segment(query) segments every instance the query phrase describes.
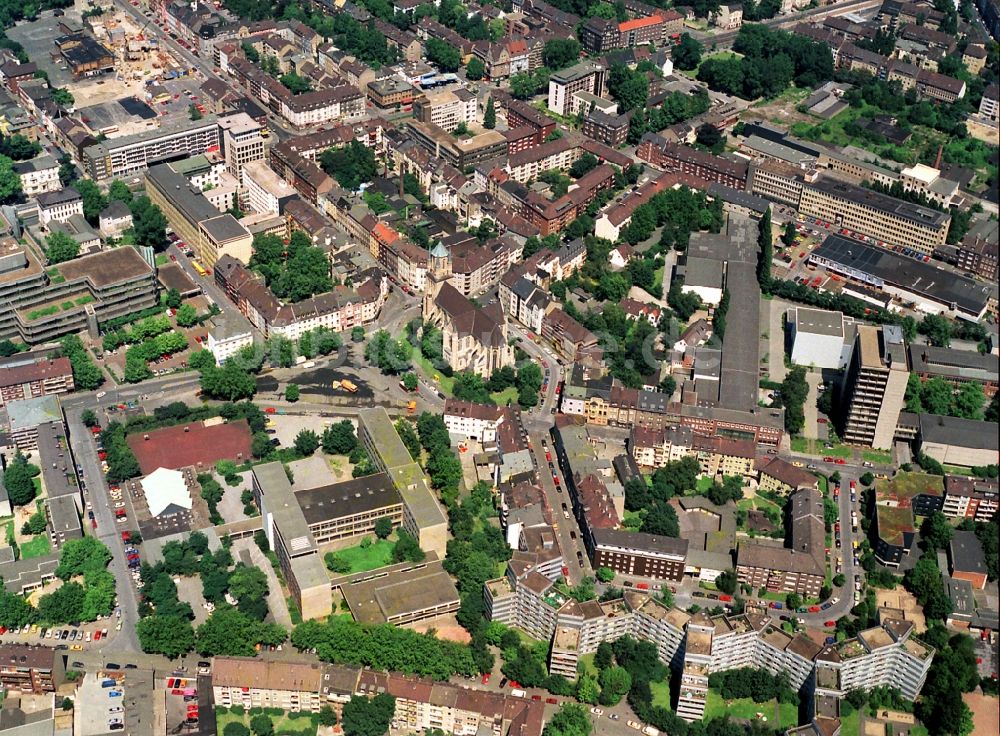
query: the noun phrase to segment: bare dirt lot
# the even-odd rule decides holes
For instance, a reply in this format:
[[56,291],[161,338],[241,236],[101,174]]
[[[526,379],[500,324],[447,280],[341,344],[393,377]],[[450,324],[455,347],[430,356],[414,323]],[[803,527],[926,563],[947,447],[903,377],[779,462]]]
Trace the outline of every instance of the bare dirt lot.
[[448,615],[413,624],[408,627],[421,633],[426,633],[433,630],[437,639],[452,641],[465,644],[470,642],[471,638],[467,631],[457,623],[453,615]]
[[997,697],[984,695],[978,691],[971,693],[964,693],[963,698],[973,714],[973,734],[995,734],[1000,733],[1000,701]]

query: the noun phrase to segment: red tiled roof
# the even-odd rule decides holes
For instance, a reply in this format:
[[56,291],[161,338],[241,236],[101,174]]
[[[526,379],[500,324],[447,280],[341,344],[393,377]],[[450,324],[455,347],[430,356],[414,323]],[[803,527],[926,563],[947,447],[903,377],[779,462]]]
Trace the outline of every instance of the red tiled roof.
[[663,18],[657,15],[641,18],[636,18],[619,24],[619,32],[625,32],[655,25],[663,22]]

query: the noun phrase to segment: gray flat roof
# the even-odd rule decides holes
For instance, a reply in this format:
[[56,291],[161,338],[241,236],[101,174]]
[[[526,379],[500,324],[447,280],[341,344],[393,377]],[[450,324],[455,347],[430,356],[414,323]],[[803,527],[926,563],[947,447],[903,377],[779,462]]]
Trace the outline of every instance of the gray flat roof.
[[926,372],[933,375],[982,381],[997,381],[1000,358],[994,354],[982,354],[973,350],[962,350],[926,345],[910,344],[908,349],[912,371],[920,373]]
[[412,464],[414,462],[406,447],[402,442],[386,410],[380,407],[359,411],[359,418],[367,432],[371,435],[382,463],[389,469]]
[[358,582],[342,585],[341,590],[350,607],[352,614],[358,622],[366,624],[384,623],[390,618],[425,609],[453,604],[456,608],[460,600],[457,589],[439,561],[432,560],[424,564],[416,565],[400,570],[393,570],[385,574],[368,577]]
[[9,402],[6,406],[11,431],[16,432],[20,430],[35,428],[42,424],[50,422],[62,422],[62,417],[59,402],[56,396],[48,395],[39,397]]
[[264,505],[285,542],[292,557],[316,549],[316,545],[281,462],[272,462],[253,467],[252,471],[262,491]]
[[374,511],[403,503],[400,495],[396,490],[390,477],[384,473],[378,473],[342,482],[297,492],[295,496],[309,525],[325,522],[334,519]]
[[876,280],[931,299],[944,305],[953,305],[969,314],[979,315],[985,308],[990,297],[990,287],[927,263],[892,253],[840,235],[829,235],[812,254],[812,258],[823,259],[838,264],[844,268],[865,274]]
[[217,216],[201,223],[205,231],[217,242],[224,242],[247,236],[249,234],[245,227],[231,214],[227,213],[221,215],[215,210]]
[[77,477],[64,426],[61,421],[43,423],[38,426],[38,435],[37,440],[41,472],[48,498],[78,495],[80,491],[77,481]]
[[996,424],[986,422],[940,415],[919,414],[918,418],[921,437],[923,441],[973,449],[981,449],[997,451],[1000,447]]
[[957,530],[953,532],[949,548],[952,567],[954,571],[983,574],[987,572],[983,549],[974,532]]
[[684,281],[685,286],[717,288],[721,289],[723,285],[724,263],[719,260],[694,256],[690,256],[686,262]]
[[81,521],[75,500],[69,496],[49,498],[49,512],[52,529],[55,533],[70,534],[75,532],[82,533]]
[[192,185],[185,176],[175,171],[167,164],[159,164],[146,170],[145,174],[147,181],[151,183],[167,197],[175,208],[191,223],[199,223],[219,217],[220,213],[197,188]]
[[844,337],[843,313],[836,311],[830,311],[797,307],[795,320],[796,332],[840,337]]
[[890,215],[908,220],[913,223],[929,227],[939,227],[950,219],[950,215],[940,211],[905,201],[850,183],[824,176],[821,176],[809,186],[828,195],[856,202]]

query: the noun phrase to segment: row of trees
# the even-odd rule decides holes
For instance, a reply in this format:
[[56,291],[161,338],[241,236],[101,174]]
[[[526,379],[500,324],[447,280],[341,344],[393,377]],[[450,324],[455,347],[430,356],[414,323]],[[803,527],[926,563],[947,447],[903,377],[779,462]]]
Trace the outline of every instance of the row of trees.
[[478,671],[467,645],[438,639],[432,634],[424,634],[387,624],[369,627],[343,618],[335,618],[327,622],[307,621],[295,627],[291,636],[292,644],[300,650],[315,650],[318,657],[324,661],[359,666],[368,666],[374,669],[394,671],[446,680],[456,674],[471,676]]
[[78,335],[68,335],[60,340],[61,353],[70,360],[75,385],[78,390],[91,391],[100,387],[104,382],[104,375],[91,358]]

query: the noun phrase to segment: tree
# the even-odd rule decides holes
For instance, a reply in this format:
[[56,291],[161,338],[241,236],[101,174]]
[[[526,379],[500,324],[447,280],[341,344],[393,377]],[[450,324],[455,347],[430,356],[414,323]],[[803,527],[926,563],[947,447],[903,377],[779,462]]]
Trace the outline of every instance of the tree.
[[81,179],[73,186],[83,199],[83,214],[88,223],[92,225],[98,224],[100,213],[107,207],[108,201],[96,184],[92,180],[86,179]]
[[649,83],[645,75],[638,71],[633,71],[623,64],[619,63],[612,65],[607,82],[609,94],[618,102],[622,111],[636,110],[644,108],[648,97]]
[[496,125],[496,115],[494,99],[491,95],[487,102],[483,118],[483,127],[490,130],[495,129]]
[[736,592],[738,581],[734,572],[727,570],[721,573],[715,580],[715,584],[718,589],[724,593],[731,595]]
[[36,612],[27,599],[20,595],[11,593],[0,589],[0,625],[9,629],[20,628],[27,624],[32,623],[36,618]]
[[598,166],[599,162],[596,156],[588,152],[585,153],[573,163],[569,170],[569,175],[576,179],[580,178],[590,171]]
[[50,234],[46,240],[46,255],[47,259],[50,264],[58,264],[75,258],[79,255],[80,245],[73,237],[65,233],[56,231]]
[[42,146],[38,143],[29,139],[19,134],[15,134],[9,137],[0,137],[0,154],[8,157],[14,161],[23,161],[31,159],[35,157],[42,152]]
[[233,721],[227,724],[223,730],[223,736],[251,736],[250,729],[242,723]]
[[64,108],[68,108],[73,106],[75,102],[75,98],[69,91],[64,88],[57,88],[52,90],[52,99],[54,103]]
[[341,724],[346,736],[382,736],[387,732],[395,711],[395,698],[387,693],[380,693],[370,699],[361,695],[354,695],[348,702],[343,705]]
[[197,651],[204,656],[254,656],[257,644],[278,645],[287,638],[287,633],[280,625],[267,623],[249,616],[230,606],[220,606],[209,617],[196,631],[195,646]]
[[477,57],[473,56],[466,65],[466,76],[469,81],[477,81],[481,79],[485,76],[485,67],[481,60]]
[[86,427],[91,428],[99,425],[98,418],[94,410],[88,408],[83,410],[81,413],[81,421]]
[[795,593],[789,593],[786,597],[786,605],[788,609],[793,611],[798,608],[802,606],[802,597]]
[[311,90],[311,85],[309,80],[294,73],[290,73],[280,76],[279,81],[295,95],[302,94]]
[[328,454],[350,455],[358,444],[355,428],[351,421],[346,419],[331,425],[324,430],[322,437],[322,447],[324,452]]
[[167,289],[165,301],[166,306],[172,309],[178,309],[182,304],[182,297],[179,291],[174,288]]
[[321,707],[318,716],[318,721],[321,726],[335,726],[338,721],[336,713],[330,706],[325,705]]
[[289,402],[297,402],[300,397],[300,390],[298,384],[290,383],[286,386],[285,393],[285,400]]
[[615,573],[612,569],[605,567],[600,567],[595,571],[598,580],[603,583],[609,583],[614,579]]
[[946,549],[952,537],[953,530],[944,514],[939,511],[935,511],[930,516],[926,517],[921,527],[921,537],[927,550],[935,550]]
[[251,453],[256,458],[264,458],[271,454],[273,448],[269,436],[263,432],[257,432],[252,435],[251,446]]
[[321,444],[319,438],[313,430],[303,429],[296,435],[294,442],[294,446],[297,451],[304,456],[311,456]]
[[716,127],[708,122],[698,127],[696,134],[696,142],[714,151],[719,146],[723,143],[723,139],[722,135]]
[[[591,720],[584,707],[576,703],[564,702],[545,727],[542,736],[589,736],[593,730]],[[596,702],[596,698],[592,701],[583,700],[583,702]]]
[[434,64],[443,72],[456,72],[461,65],[461,55],[459,51],[449,44],[436,38],[428,38],[425,43],[426,54],[428,61]]
[[578,678],[576,689],[576,698],[583,703],[592,704],[598,703],[599,694],[599,690],[596,678],[589,675],[585,675]]
[[600,700],[601,704],[608,706],[616,705],[631,687],[632,681],[629,671],[620,666],[612,666],[602,670],[599,676],[599,681],[601,688]]
[[170,658],[175,658],[190,651],[194,645],[194,632],[190,623],[183,618],[174,616],[162,616],[154,614],[140,619],[136,626],[136,632],[143,652],[162,654]]
[[543,48],[542,55],[543,65],[552,70],[559,70],[576,63],[580,59],[581,45],[575,38],[567,38],[563,39],[552,39],[546,42]]
[[393,561],[398,562],[407,561],[417,563],[422,562],[426,556],[415,537],[414,537],[403,529],[401,528],[397,530],[397,541],[393,548]]
[[33,478],[38,472],[38,468],[29,463],[23,454],[18,451],[4,473],[3,478],[11,504],[15,506],[23,506],[32,502],[36,494],[36,489]]
[[859,479],[862,485],[868,487],[873,486],[875,479],[874,475],[870,472],[866,472]]
[[274,726],[271,718],[265,714],[261,713],[252,716],[250,720],[250,728],[254,736],[274,736]]
[[108,201],[120,201],[128,205],[133,201],[133,194],[126,183],[116,178],[109,186],[107,195]]
[[142,196],[134,199],[131,204],[131,210],[133,218],[133,230],[137,244],[150,246],[156,248],[162,248],[167,244],[166,232],[167,220],[158,206],[152,203],[148,197]]
[[387,539],[391,533],[393,528],[392,521],[389,517],[381,517],[375,521],[374,532],[379,539]]
[[772,275],[773,247],[772,240],[770,207],[768,207],[759,222],[758,245],[757,279],[763,293],[769,293],[771,289]]
[[19,195],[22,190],[22,186],[20,177],[13,169],[13,161],[7,156],[0,155],[0,202],[5,203],[9,203]]
[[641,531],[645,533],[676,538],[680,535],[679,524],[675,509],[669,504],[663,501],[657,501],[647,509],[646,517],[642,521]]
[[672,59],[677,68],[681,70],[690,71],[696,69],[700,63],[702,51],[702,45],[687,33],[683,33],[678,44],[672,49]]
[[253,377],[243,369],[232,359],[227,359],[221,367],[208,366],[203,370],[200,383],[203,393],[212,398],[229,401],[235,401],[252,397],[256,392],[256,383]]

